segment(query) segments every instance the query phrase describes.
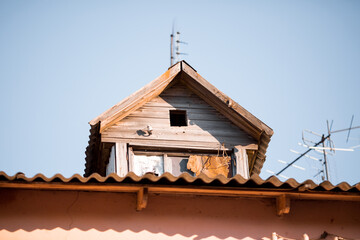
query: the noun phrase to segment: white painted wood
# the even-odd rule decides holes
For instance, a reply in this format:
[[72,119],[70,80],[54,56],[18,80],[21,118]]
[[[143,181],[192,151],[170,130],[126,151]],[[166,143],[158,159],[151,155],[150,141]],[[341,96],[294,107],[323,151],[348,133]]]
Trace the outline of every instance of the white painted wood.
[[134,160],[133,162],[134,158],[134,153],[132,147],[129,147],[128,150],[128,156],[129,162],[128,160],[129,166],[129,172],[133,172],[134,166]]
[[110,175],[108,174],[112,173],[116,172],[116,168],[115,155],[115,146],[112,146],[110,152],[109,162],[106,167],[106,175]]
[[133,160],[133,171],[136,175],[141,176],[149,172],[153,173],[159,176],[163,174],[164,172],[164,157],[162,156],[156,156],[138,155],[134,155]]
[[249,174],[248,157],[246,151],[246,149],[241,146],[235,146],[234,151],[235,158],[236,164],[236,174],[239,174],[246,179],[249,179]]
[[118,142],[115,144],[116,154],[116,171],[119,176],[123,177],[128,173],[128,169],[127,150],[127,144],[125,143]]
[[165,155],[164,153],[164,172],[167,172],[172,173],[172,164],[171,160],[166,153]]

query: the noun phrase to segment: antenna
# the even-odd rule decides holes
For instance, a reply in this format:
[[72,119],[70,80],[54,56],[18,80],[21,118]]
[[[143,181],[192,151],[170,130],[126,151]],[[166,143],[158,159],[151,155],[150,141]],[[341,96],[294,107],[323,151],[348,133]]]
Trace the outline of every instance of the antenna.
[[[349,128],[332,131],[333,121],[329,124],[329,121],[326,121],[327,127],[327,135],[323,134],[319,134],[313,131],[307,130],[303,130],[302,137],[303,143],[298,144],[308,149],[304,153],[300,153],[290,149],[293,152],[300,155],[290,163],[283,162],[287,165],[277,173],[275,174],[280,177],[282,173],[291,166],[297,168],[300,166],[293,165],[304,156],[309,158],[315,160],[322,162],[323,170],[319,170],[317,174],[313,177],[316,177],[322,173],[322,180],[329,180],[330,178],[329,174],[328,161],[328,156],[326,155],[331,155],[335,154],[335,151],[346,151],[350,152],[354,151],[354,149],[359,147],[360,145],[348,148],[335,148],[335,145],[331,138],[332,134],[341,132],[348,131],[346,142],[348,142],[350,131],[354,129],[360,128],[360,126],[351,127],[354,119],[354,114],[352,116]],[[317,159],[307,154],[313,150],[319,152],[323,155],[323,159]],[[312,141],[309,139],[305,138],[305,132],[312,135],[318,137],[322,138],[318,141]]]
[[172,27],[172,32],[170,36],[171,41],[170,42],[170,68],[173,64],[174,56],[173,54],[174,44],[173,45],[174,39],[174,21]]
[[187,55],[189,54],[185,53],[180,52],[180,44],[188,45],[188,43],[183,41],[180,41],[180,33],[178,30],[175,35],[174,32],[174,24],[173,22],[172,31],[172,32],[170,36],[170,66],[180,61],[181,61],[181,59],[180,55]]

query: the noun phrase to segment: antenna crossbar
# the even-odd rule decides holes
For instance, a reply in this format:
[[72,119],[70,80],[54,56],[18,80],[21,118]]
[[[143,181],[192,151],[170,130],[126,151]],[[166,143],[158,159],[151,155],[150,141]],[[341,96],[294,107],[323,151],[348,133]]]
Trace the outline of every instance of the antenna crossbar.
[[[303,153],[294,160],[291,162],[285,167],[276,174],[277,175],[279,175],[293,164],[296,162],[308,153],[314,149],[309,148],[308,150]],[[316,147],[321,144],[328,138],[330,137],[330,133],[327,137],[322,137],[322,139],[317,143],[312,147]]]

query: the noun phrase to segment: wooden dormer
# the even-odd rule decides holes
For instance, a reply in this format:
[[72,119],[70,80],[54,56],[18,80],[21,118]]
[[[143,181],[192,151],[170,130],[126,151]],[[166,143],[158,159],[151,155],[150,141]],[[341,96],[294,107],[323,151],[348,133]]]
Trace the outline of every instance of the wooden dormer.
[[113,172],[123,177],[129,172],[133,172],[140,176],[148,172],[158,175],[169,172],[176,176],[186,172],[194,176],[203,173],[213,178],[219,174],[229,178],[238,173],[246,178],[255,173],[259,174],[265,159],[265,155],[273,130],[204,79],[189,65],[184,60],[172,66],[162,75],[91,121],[90,138],[89,145],[86,150],[86,162],[85,177],[95,172],[104,176]]

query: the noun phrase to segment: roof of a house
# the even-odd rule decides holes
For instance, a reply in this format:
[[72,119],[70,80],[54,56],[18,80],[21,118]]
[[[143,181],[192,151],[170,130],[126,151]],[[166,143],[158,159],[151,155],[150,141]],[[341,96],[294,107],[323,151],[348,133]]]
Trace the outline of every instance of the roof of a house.
[[267,198],[276,199],[276,212],[279,216],[290,213],[290,201],[294,199],[307,200],[320,200],[351,201],[360,202],[360,183],[351,186],[346,181],[334,186],[328,181],[317,184],[310,180],[300,183],[293,179],[283,182],[274,176],[264,180],[257,175],[253,175],[250,179],[245,179],[239,175],[229,179],[219,175],[217,178],[210,178],[203,174],[194,177],[186,173],[181,174],[178,178],[168,173],[158,176],[151,174],[146,174],[140,177],[131,172],[124,177],[121,177],[114,173],[106,177],[103,177],[96,173],[88,177],[82,177],[78,173],[67,179],[59,173],[49,179],[40,173],[30,178],[26,177],[22,172],[9,177],[5,172],[0,172],[0,188],[11,189],[29,189],[33,190],[68,191],[113,192],[134,193],[137,195],[136,200],[136,210],[140,211],[146,207],[149,194],[196,195],[226,197]]
[[9,186],[5,183],[22,184],[65,184],[79,186],[89,185],[106,186],[117,186],[128,185],[134,186],[138,185],[157,186],[165,186],[170,185],[176,187],[198,188],[205,187],[209,189],[212,187],[216,188],[219,187],[236,190],[244,189],[248,190],[252,189],[271,190],[280,190],[285,193],[298,192],[318,192],[353,193],[360,194],[360,183],[351,185],[346,182],[342,182],[336,185],[331,184],[328,180],[317,184],[311,180],[307,180],[301,183],[292,178],[285,181],[279,180],[276,176],[272,176],[265,180],[256,174],[252,175],[248,180],[239,175],[229,178],[219,175],[215,178],[210,178],[204,174],[197,176],[192,176],[186,172],[177,177],[169,173],[165,173],[159,176],[149,173],[142,176],[138,176],[130,171],[126,176],[122,177],[114,173],[104,177],[96,173],[93,174],[88,177],[84,177],[78,174],[72,176],[67,178],[60,174],[57,174],[51,177],[47,177],[41,173],[37,174],[32,177],[27,177],[21,172],[11,176],[0,170],[0,187]]
[[127,116],[142,106],[147,102],[161,94],[173,81],[177,76],[181,76],[182,80],[186,85],[190,89],[196,94],[230,120],[234,124],[246,132],[260,143],[254,165],[252,165],[251,174],[259,174],[265,160],[265,155],[270,139],[273,134],[273,130],[229,97],[220,91],[214,86],[207,81],[188,64],[184,60],[175,64],[171,67],[163,74],[139,90],[112,107],[91,121],[90,138],[88,147],[86,151],[86,162],[85,177],[93,173],[92,169],[96,169],[99,164],[94,157],[99,142],[101,138],[101,133],[106,129]]

